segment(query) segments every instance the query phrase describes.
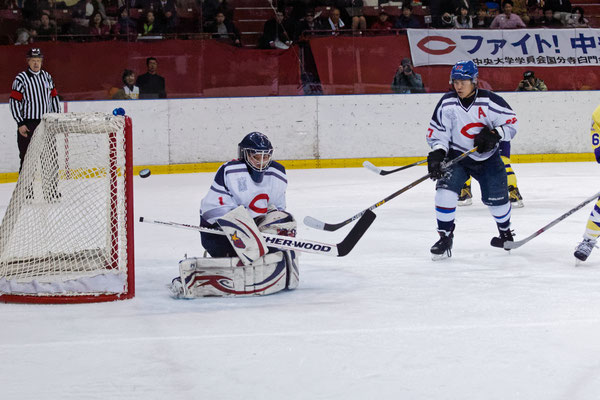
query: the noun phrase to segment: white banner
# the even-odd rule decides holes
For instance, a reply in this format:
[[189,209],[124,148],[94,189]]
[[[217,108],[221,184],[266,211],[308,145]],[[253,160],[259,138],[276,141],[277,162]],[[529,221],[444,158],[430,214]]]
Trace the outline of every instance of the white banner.
[[507,30],[442,30],[408,29],[408,37],[412,59],[415,66],[432,65],[452,65],[461,60],[473,60],[478,66],[489,67],[554,66],[596,66],[600,64],[600,29],[529,29]]

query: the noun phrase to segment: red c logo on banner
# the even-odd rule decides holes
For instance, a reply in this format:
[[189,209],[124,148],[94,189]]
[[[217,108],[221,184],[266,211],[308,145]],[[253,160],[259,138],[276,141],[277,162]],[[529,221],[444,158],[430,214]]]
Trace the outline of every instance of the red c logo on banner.
[[259,208],[254,204],[261,200],[266,200],[266,201],[268,205],[269,197],[267,194],[263,193],[256,196],[250,203],[248,207],[250,209],[255,212],[259,214],[264,214],[267,212],[267,208]]
[[[471,123],[464,126],[463,127],[460,132],[461,132],[461,134],[470,139],[472,139],[477,135],[475,134],[469,134],[468,131],[472,128],[479,127],[483,128],[485,126],[483,123],[477,122],[475,123]],[[478,131],[477,134],[479,133]]]
[[[434,55],[441,55],[451,53],[456,47],[456,43],[449,38],[441,36],[427,36],[421,40],[417,43],[417,47],[426,53]],[[440,49],[436,50],[425,47],[430,42],[440,42],[444,43],[448,45],[445,49]]]

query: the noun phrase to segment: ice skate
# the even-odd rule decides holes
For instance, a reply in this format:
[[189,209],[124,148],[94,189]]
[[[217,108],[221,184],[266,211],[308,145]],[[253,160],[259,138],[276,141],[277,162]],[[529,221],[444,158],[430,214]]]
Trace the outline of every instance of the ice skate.
[[[513,235],[513,231],[509,229],[507,230],[499,230],[499,236],[497,237],[493,237],[490,242],[491,246],[500,248],[504,248],[504,243],[508,241],[514,241]],[[508,251],[510,249],[504,249]]]
[[596,245],[596,240],[589,239],[585,238],[582,242],[578,244],[575,250],[574,255],[578,260],[582,261],[586,261],[589,256],[591,253],[594,247],[598,247]]
[[445,258],[449,258],[453,255],[451,251],[453,243],[453,232],[448,235],[442,232],[438,232],[441,238],[432,246],[430,250],[432,254],[432,260],[437,261],[435,260],[440,260]]
[[180,277],[177,277],[172,280],[171,284],[167,285],[167,286],[171,293],[171,297],[177,299],[182,298],[183,296],[183,292],[184,292],[182,283]]
[[468,206],[472,204],[472,197],[471,186],[466,184],[465,184],[461,190],[461,192],[458,199],[458,206]]
[[508,187],[509,195],[509,199],[513,208],[520,208],[524,207],[522,196],[520,194],[519,189],[515,186],[510,186]]

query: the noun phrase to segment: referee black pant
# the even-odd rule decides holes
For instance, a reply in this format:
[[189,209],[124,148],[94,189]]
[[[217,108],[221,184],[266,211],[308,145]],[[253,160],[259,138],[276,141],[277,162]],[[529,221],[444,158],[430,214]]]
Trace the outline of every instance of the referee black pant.
[[20,165],[19,174],[22,168],[25,156],[30,142],[34,132],[37,127],[40,123],[42,119],[26,119],[24,121],[29,131],[26,137],[22,135],[17,131],[17,141],[19,152],[20,161]]

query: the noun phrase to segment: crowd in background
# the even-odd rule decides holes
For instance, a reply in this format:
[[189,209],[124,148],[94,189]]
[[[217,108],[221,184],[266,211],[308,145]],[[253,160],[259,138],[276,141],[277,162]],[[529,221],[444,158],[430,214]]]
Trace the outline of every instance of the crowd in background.
[[[589,22],[582,7],[572,7],[570,0],[500,0],[490,1],[468,0],[431,0],[413,5],[410,0],[404,0],[399,15],[389,15],[385,7],[379,7],[379,15],[365,15],[363,0],[284,0],[278,3],[272,1],[272,17],[265,22],[258,48],[286,48],[295,42],[302,41],[308,31],[314,34],[337,34],[349,32],[360,35],[371,35],[412,28],[424,28],[487,29],[589,27]],[[10,36],[13,44],[24,44],[41,41],[62,40],[96,41],[101,40],[137,40],[141,38],[161,38],[165,35],[181,33],[202,33],[212,38],[224,40],[236,46],[242,46],[242,35],[234,23],[235,8],[224,0],[0,0],[0,8],[20,10],[22,15],[19,25]],[[421,10],[425,7],[427,14],[412,12],[415,6]],[[189,15],[184,10],[198,10]]]

